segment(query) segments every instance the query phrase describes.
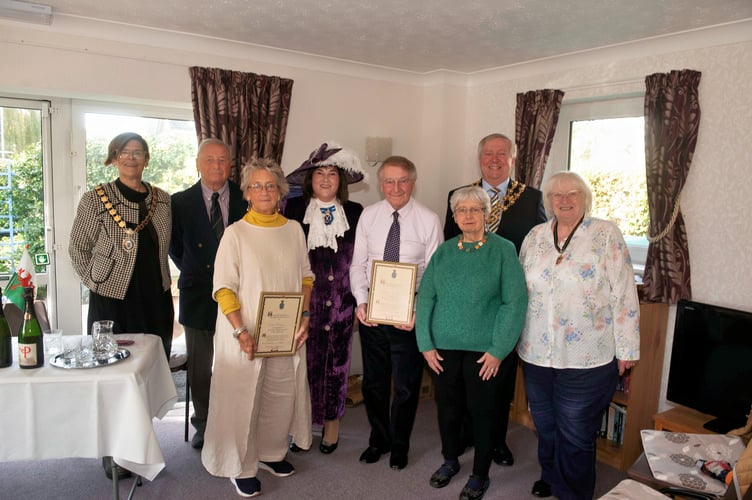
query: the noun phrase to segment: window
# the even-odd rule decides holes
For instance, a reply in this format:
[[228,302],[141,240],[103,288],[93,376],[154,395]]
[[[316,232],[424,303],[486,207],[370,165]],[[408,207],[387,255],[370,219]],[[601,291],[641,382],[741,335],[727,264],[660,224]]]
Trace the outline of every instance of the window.
[[[194,184],[198,179],[195,161],[197,151],[196,136],[193,120],[157,118],[102,112],[84,112],[86,159],[86,189],[91,189],[96,185],[114,180],[118,175],[112,165],[105,166],[104,161],[108,152],[108,145],[113,138],[122,132],[134,132],[140,134],[146,141],[149,146],[150,158],[148,165],[143,174],[143,180],[153,184],[170,194],[181,191]],[[81,284],[82,310],[82,322],[85,326],[88,312],[89,290]],[[171,273],[175,284],[179,273],[170,260]],[[176,317],[178,313],[177,288],[173,286]]]
[[193,121],[99,113],[85,113],[86,142],[86,185],[88,190],[100,183],[113,181],[118,175],[112,166],[104,166],[109,142],[116,136],[125,131],[139,133],[149,145],[150,157],[149,163],[143,174],[143,179],[157,186],[171,194],[185,189],[197,181],[197,174],[195,161],[197,147],[195,130]]
[[[49,252],[46,234],[47,220],[52,218],[46,206],[45,176],[49,131],[49,103],[42,101],[30,101],[2,98],[0,102],[0,275],[5,287],[5,282],[15,270],[27,245],[30,257]],[[44,299],[47,294],[48,275],[46,267],[36,267],[37,297]]]
[[612,220],[619,226],[628,245],[636,272],[640,275],[644,267],[648,243],[646,238],[649,220],[645,171],[643,97],[628,98],[588,102],[570,103],[562,105],[557,131],[549,162],[551,171],[567,169],[578,173],[587,180],[593,191],[593,204],[592,213],[595,217]]

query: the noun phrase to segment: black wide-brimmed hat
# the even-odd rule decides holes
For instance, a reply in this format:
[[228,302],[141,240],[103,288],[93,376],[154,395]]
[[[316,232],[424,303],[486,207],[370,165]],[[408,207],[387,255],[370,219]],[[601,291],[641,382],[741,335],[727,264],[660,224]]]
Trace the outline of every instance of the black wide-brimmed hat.
[[348,184],[352,184],[362,180],[367,176],[362,169],[360,159],[351,151],[346,149],[334,142],[328,141],[312,152],[307,160],[293,172],[285,177],[290,184],[303,185],[307,171],[313,169],[324,166],[334,166],[339,168],[343,172]]

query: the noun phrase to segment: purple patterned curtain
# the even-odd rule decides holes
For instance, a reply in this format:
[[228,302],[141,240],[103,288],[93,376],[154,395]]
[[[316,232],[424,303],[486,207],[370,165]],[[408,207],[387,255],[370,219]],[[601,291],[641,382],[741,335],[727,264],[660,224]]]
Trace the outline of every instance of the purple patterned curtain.
[[199,142],[207,138],[219,138],[231,146],[234,161],[231,178],[239,182],[240,168],[253,157],[268,158],[281,162],[290,107],[293,80],[215,68],[191,67],[190,72],[195,126]]
[[540,187],[556,129],[564,92],[560,90],[544,89],[517,94],[516,119],[516,131],[515,140],[518,149],[516,163],[516,180],[535,188]]
[[649,233],[649,244],[643,281],[644,298],[651,301],[672,303],[691,298],[690,262],[686,230],[680,208],[680,196],[689,171],[698,136],[700,117],[699,94],[698,89],[701,73],[693,70],[683,70],[646,76],[645,117],[645,150],[648,203],[650,216]]

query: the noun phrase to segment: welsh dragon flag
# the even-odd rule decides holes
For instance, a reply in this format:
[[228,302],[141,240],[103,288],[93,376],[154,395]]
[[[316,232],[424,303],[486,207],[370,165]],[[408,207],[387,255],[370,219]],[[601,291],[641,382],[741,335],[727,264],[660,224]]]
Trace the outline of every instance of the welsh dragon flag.
[[23,292],[25,287],[34,287],[35,276],[35,272],[33,263],[28,252],[28,245],[26,245],[19,263],[14,274],[13,274],[4,291],[5,296],[18,307],[23,310],[24,306]]

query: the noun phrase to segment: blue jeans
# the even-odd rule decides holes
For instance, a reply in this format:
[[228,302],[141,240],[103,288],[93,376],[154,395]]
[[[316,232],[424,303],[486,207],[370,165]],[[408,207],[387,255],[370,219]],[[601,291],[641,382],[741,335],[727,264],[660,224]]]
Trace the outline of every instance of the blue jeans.
[[606,365],[588,369],[558,369],[538,366],[523,362],[523,370],[528,400],[532,416],[538,435],[538,456],[541,469],[541,479],[551,484],[553,494],[561,500],[593,499],[595,483],[596,437],[601,424],[602,414],[607,407],[614,393],[618,379],[618,365],[615,359]]

